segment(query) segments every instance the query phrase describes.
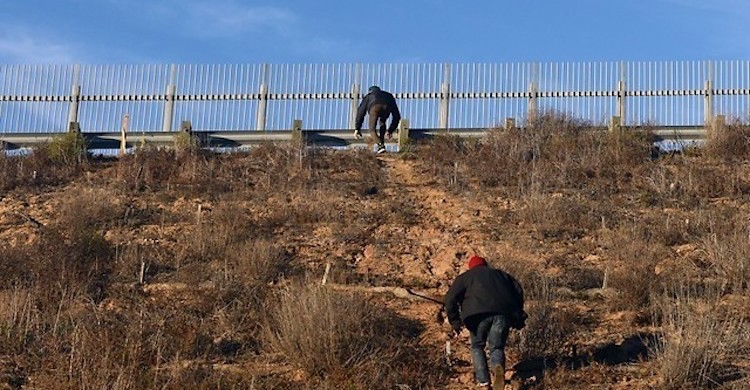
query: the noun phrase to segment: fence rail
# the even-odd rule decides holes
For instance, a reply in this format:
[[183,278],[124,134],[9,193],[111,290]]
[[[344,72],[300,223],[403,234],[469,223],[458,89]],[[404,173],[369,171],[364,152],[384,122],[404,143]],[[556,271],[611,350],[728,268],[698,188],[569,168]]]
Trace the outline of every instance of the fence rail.
[[410,118],[412,127],[426,129],[471,129],[498,126],[507,118],[516,118],[521,126],[529,116],[549,109],[590,121],[593,125],[604,125],[614,116],[620,117],[624,126],[635,126],[648,123],[658,126],[704,126],[716,115],[746,119],[750,111],[750,61],[668,61],[652,62],[506,63],[502,64],[301,64],[205,65],[0,65],[0,133],[50,133],[67,131],[70,122],[76,122],[84,132],[105,132],[118,130],[125,115],[129,115],[131,131],[177,131],[180,121],[189,120],[198,131],[264,131],[285,130],[293,119],[301,119],[309,130],[351,129],[357,105],[369,85],[377,85],[396,94],[404,117]]

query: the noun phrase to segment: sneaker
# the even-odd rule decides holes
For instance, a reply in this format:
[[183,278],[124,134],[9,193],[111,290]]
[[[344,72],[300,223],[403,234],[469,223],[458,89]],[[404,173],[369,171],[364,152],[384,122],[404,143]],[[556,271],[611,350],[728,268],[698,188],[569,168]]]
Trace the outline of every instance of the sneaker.
[[362,134],[361,131],[357,130],[354,131],[354,136],[357,140],[358,139],[362,138]]
[[377,154],[381,154],[386,152],[386,150],[385,146],[381,144],[382,145],[378,145],[376,152]]
[[494,367],[494,376],[495,376],[493,389],[496,390],[504,390],[505,388],[505,373],[504,366],[502,365],[498,365]]

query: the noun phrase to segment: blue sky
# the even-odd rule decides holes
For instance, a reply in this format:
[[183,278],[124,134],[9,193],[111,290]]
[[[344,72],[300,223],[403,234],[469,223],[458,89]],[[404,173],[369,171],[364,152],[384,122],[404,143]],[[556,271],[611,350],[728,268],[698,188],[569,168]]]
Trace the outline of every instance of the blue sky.
[[488,62],[642,60],[697,60],[710,59],[747,60],[750,50],[750,0],[388,0],[366,1],[298,0],[254,1],[231,0],[0,0],[0,63],[108,64],[114,63],[275,63]]

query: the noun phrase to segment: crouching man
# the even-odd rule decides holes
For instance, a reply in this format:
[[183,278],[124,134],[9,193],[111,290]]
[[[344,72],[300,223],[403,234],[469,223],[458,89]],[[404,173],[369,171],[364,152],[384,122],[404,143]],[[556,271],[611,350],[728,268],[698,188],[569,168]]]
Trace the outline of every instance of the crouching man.
[[[468,263],[469,270],[458,276],[445,296],[445,307],[448,319],[452,327],[454,336],[458,334],[464,325],[470,333],[472,359],[476,382],[485,389],[505,389],[505,347],[510,328],[521,329],[524,325],[526,314],[523,310],[524,300],[522,287],[512,276],[501,270],[489,267],[485,259],[478,256],[472,256]],[[490,365],[495,378],[493,388],[485,352],[485,346],[489,346]]]

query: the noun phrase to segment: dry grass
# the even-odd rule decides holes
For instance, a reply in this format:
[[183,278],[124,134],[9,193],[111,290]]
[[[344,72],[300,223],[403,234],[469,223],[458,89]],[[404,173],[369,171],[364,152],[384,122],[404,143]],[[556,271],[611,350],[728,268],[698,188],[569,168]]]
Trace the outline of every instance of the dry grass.
[[[588,124],[552,112],[525,129],[493,130],[479,144],[450,138],[438,138],[415,149],[427,171],[447,188],[471,188],[479,198],[500,199],[484,221],[484,230],[501,241],[511,240],[517,252],[539,257],[534,267],[501,253],[496,256],[501,267],[517,276],[527,291],[530,317],[526,328],[509,345],[517,344],[522,358],[565,358],[569,333],[585,338],[593,323],[567,328],[559,324],[575,324],[581,318],[569,318],[563,307],[581,305],[610,314],[619,333],[645,326],[668,291],[667,287],[679,282],[704,295],[717,288],[720,295],[747,296],[746,212],[743,206],[750,191],[748,183],[746,126],[733,125],[717,139],[709,139],[705,148],[688,153],[658,156],[647,133],[595,133],[588,130]],[[730,378],[723,378],[726,365],[709,363],[725,359],[707,355],[705,346],[693,341],[683,343],[683,351],[658,354],[654,364],[664,368],[667,360],[705,361],[705,367],[690,367],[703,379],[681,377],[678,369],[671,378],[666,367],[656,376],[667,378],[668,388],[697,386],[717,387],[715,382],[724,382],[724,388],[741,386],[747,373],[733,366]],[[740,332],[741,317],[735,314],[712,314],[703,325],[674,317],[662,325],[665,332],[713,333],[720,340],[734,341],[724,334]],[[580,373],[557,367],[561,377],[576,377],[577,386],[582,386]],[[604,280],[602,271],[606,272],[607,290],[596,289]],[[601,320],[602,313],[593,315]]]
[[655,347],[655,354],[657,374],[663,381],[662,389],[713,388],[742,377],[742,369],[735,365],[750,351],[750,333],[746,324],[743,320],[735,318],[722,318],[716,310],[712,310],[718,302],[718,296],[710,292],[706,296],[704,292],[698,296],[689,290],[679,288],[670,298],[666,298],[659,307],[658,315],[661,319],[663,335]]
[[623,229],[612,232],[607,239],[607,244],[610,249],[611,263],[608,280],[608,287],[613,289],[618,294],[610,301],[614,309],[622,310],[649,311],[655,295],[660,295],[663,290],[663,282],[656,272],[656,267],[669,253],[665,247],[656,242],[646,240],[636,234],[630,229]]
[[633,169],[649,161],[653,153],[648,133],[624,133],[590,132],[589,124],[561,114],[551,112],[543,115],[524,129],[492,129],[481,142],[471,142],[449,137],[440,137],[434,140],[428,152],[420,154],[436,175],[449,182],[456,182],[473,178],[486,187],[505,187],[524,194],[550,190],[570,188],[579,189],[603,179],[612,182],[606,190],[614,191],[621,182],[629,182],[631,175],[622,169]]
[[[293,254],[277,243],[279,230],[305,231],[318,224],[340,224],[352,208],[337,208],[345,199],[363,197],[367,188],[383,186],[381,167],[371,153],[355,152],[305,151],[294,145],[266,145],[245,154],[217,155],[190,148],[175,151],[144,149],[113,164],[53,160],[45,155],[46,148],[29,157],[3,158],[0,168],[16,170],[3,181],[4,190],[59,183],[43,179],[66,170],[72,172],[95,171],[86,178],[88,187],[80,186],[55,200],[46,225],[35,227],[32,236],[13,245],[0,245],[0,339],[0,380],[13,386],[27,385],[37,388],[290,388],[291,380],[277,373],[241,373],[216,369],[211,362],[253,361],[262,350],[261,327],[268,314],[268,295],[274,285],[300,271]],[[201,210],[176,210],[151,206],[155,200],[207,206]],[[396,371],[382,370],[385,377],[406,377],[407,364],[403,360]],[[25,180],[30,168],[39,169],[33,180]],[[328,378],[318,382],[323,385],[342,381]],[[264,210],[262,205],[285,205]],[[100,168],[112,176],[96,174]]]
[[731,234],[714,234],[707,237],[703,240],[703,245],[705,249],[706,259],[716,273],[716,277],[722,281],[722,290],[740,294],[746,294],[750,289],[750,243],[748,243],[748,236],[745,229],[737,230]]
[[270,342],[274,349],[284,354],[286,358],[302,369],[313,380],[323,381],[328,386],[335,385],[339,388],[366,389],[389,389],[399,385],[421,387],[429,380],[439,376],[439,368],[428,364],[431,359],[429,353],[419,346],[416,337],[421,331],[420,326],[372,303],[364,297],[356,294],[338,292],[322,287],[296,287],[286,288],[281,295],[276,309],[272,311],[268,331]]
[[534,286],[531,294],[527,294],[526,311],[529,317],[526,321],[526,326],[519,332],[513,332],[509,345],[518,351],[518,356],[521,361],[536,359],[558,359],[567,355],[569,343],[575,339],[577,331],[577,322],[574,314],[557,306],[559,299],[556,295],[551,281],[543,278],[540,286]]
[[747,160],[750,155],[750,125],[736,121],[726,126],[708,131],[704,146],[701,148],[704,155],[712,159],[729,162]]
[[37,191],[48,186],[56,186],[68,183],[81,175],[89,164],[86,160],[66,160],[53,158],[45,148],[37,148],[28,156],[6,156],[4,152],[0,154],[0,193],[14,190]]
[[[0,159],[0,191],[48,191],[48,186],[77,181],[73,186],[36,197],[18,201],[0,223],[18,226],[20,238],[0,243],[0,383],[15,388],[317,388],[443,388],[450,385],[431,336],[436,329],[396,314],[376,298],[298,285],[303,274],[321,275],[320,265],[330,260],[341,277],[353,283],[397,284],[405,264],[394,260],[392,270],[373,281],[355,265],[367,244],[388,260],[407,250],[433,256],[453,242],[418,242],[402,235],[412,225],[426,224],[462,244],[513,250],[489,257],[520,280],[526,291],[529,318],[525,331],[512,333],[510,357],[547,362],[564,361],[542,386],[594,388],[629,377],[635,386],[662,377],[666,388],[716,386],[741,388],[748,378],[737,362],[748,353],[743,309],[748,293],[747,211],[748,173],[742,151],[726,150],[737,158],[730,161],[705,152],[654,158],[647,136],[630,133],[591,133],[584,122],[549,113],[525,132],[496,130],[479,142],[439,136],[430,144],[417,146],[409,153],[423,171],[435,177],[448,197],[474,190],[467,203],[483,202],[480,231],[493,233],[489,240],[464,226],[439,226],[419,199],[394,198],[381,162],[368,151],[335,152],[289,145],[265,145],[242,154],[212,154],[191,147],[175,151],[145,149],[112,163],[50,157],[44,148],[32,156]],[[649,311],[664,335],[650,361],[579,369],[566,364],[571,342],[580,346],[642,331]],[[694,290],[686,297],[665,288],[677,280]],[[12,214],[21,209],[45,222],[41,227]],[[443,282],[425,277],[425,290]],[[606,268],[609,290],[600,290]],[[710,334],[713,345],[695,335]]]

